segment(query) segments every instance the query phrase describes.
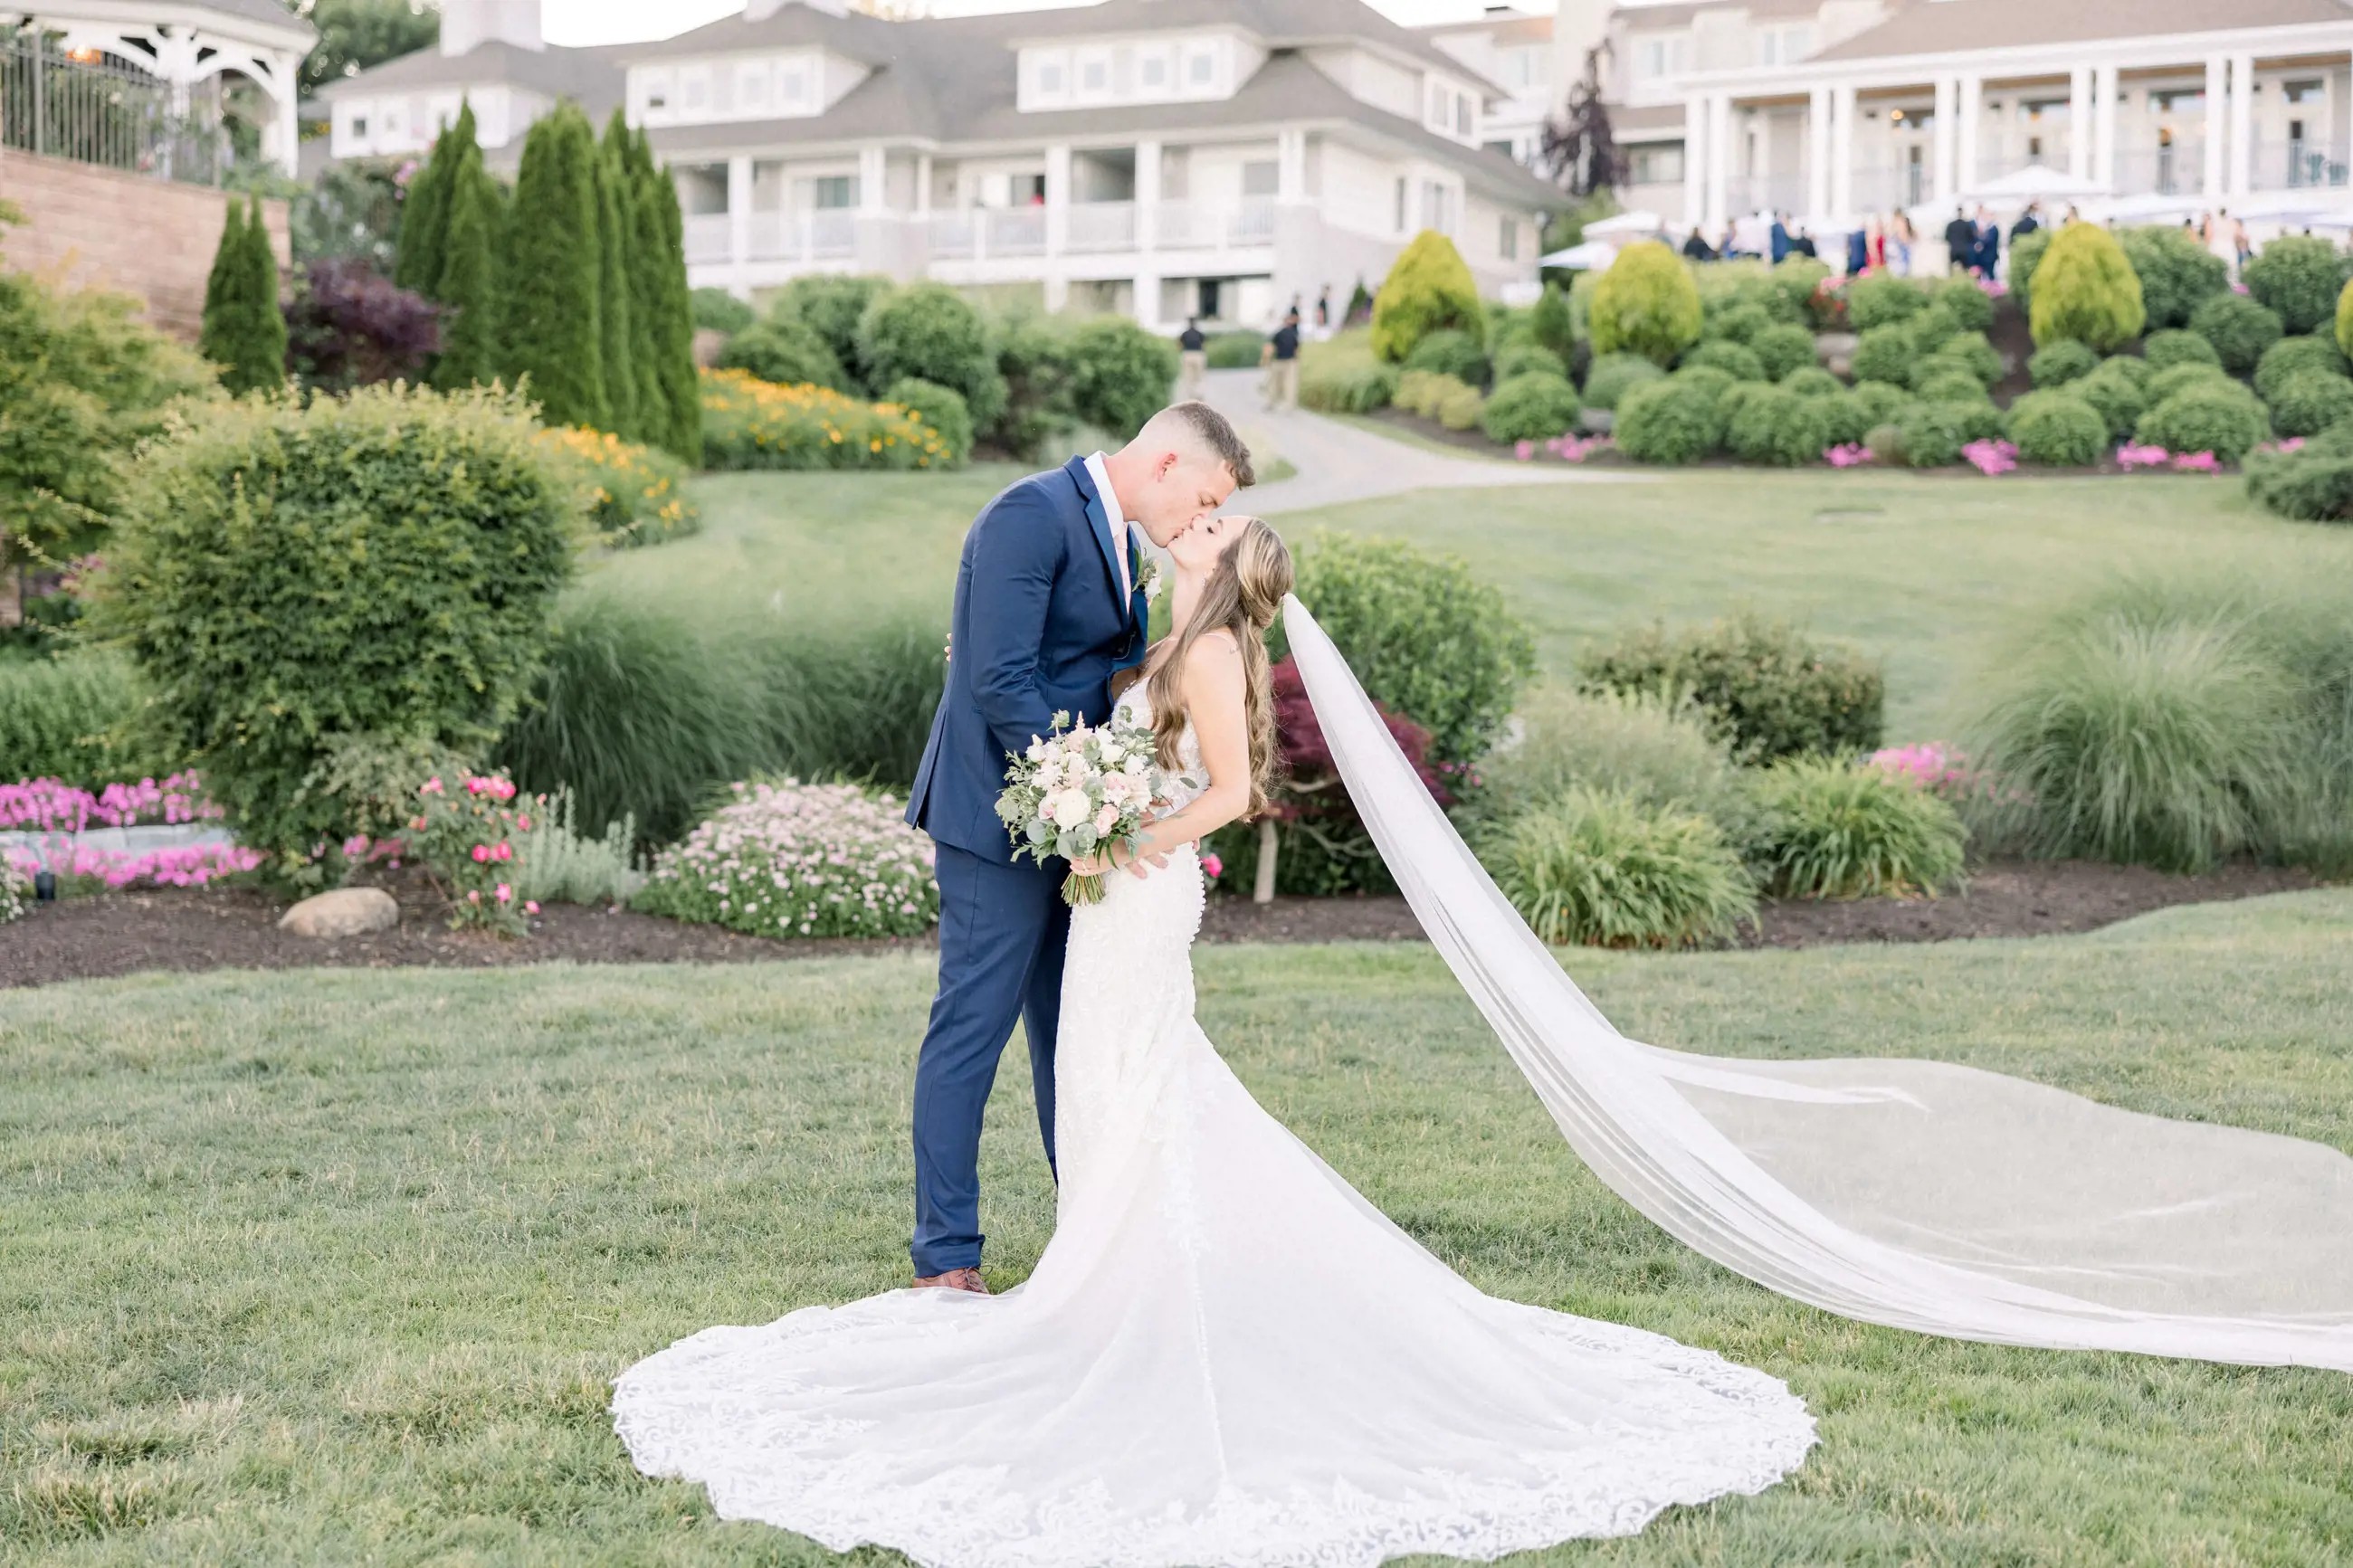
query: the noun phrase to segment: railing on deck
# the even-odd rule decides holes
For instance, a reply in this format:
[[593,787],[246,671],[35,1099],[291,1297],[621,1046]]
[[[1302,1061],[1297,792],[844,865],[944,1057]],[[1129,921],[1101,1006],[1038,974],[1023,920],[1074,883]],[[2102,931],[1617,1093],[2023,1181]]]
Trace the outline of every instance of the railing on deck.
[[140,68],[91,51],[60,52],[53,40],[30,28],[0,34],[0,147],[195,184],[217,185],[235,160],[232,142],[219,111],[217,77],[204,84],[194,98]]

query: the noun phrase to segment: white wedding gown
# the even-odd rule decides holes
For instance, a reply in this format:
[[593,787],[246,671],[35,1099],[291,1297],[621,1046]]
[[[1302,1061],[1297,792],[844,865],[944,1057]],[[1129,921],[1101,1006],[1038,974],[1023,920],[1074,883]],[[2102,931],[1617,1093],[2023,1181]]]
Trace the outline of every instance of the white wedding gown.
[[1123,875],[1072,920],[1056,1058],[1059,1226],[1027,1282],[993,1299],[944,1289],[893,1291],[839,1308],[807,1307],[765,1326],[709,1328],[631,1367],[616,1384],[615,1424],[640,1470],[702,1483],[721,1518],[765,1521],[836,1549],[879,1542],[937,1568],[1356,1568],[1415,1552],[1480,1560],[1574,1538],[1632,1534],[1664,1508],[1766,1489],[1800,1464],[1815,1437],[1805,1405],[1777,1379],[1659,1335],[1483,1296],[1391,1223],[1250,1098],[1197,1025],[1190,950],[1204,906],[1201,869],[1188,850],[1144,880]]

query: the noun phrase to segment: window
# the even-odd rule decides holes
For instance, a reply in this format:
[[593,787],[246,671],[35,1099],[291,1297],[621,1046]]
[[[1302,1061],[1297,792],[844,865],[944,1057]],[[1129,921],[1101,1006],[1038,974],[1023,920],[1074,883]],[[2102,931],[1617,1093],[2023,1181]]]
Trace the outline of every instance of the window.
[[1448,234],[1452,232],[1451,192],[1445,184],[1435,181],[1425,181],[1422,189],[1422,223],[1424,227]]
[[1812,49],[1811,27],[1804,25],[1761,28],[1757,34],[1756,53],[1758,65],[1789,64],[1804,58]]
[[1409,181],[1401,176],[1395,181],[1395,212],[1394,227],[1397,232],[1403,233],[1408,226]]
[[770,64],[764,61],[739,64],[735,82],[735,104],[738,110],[749,112],[764,111],[768,108],[772,77]]
[[1681,72],[1689,68],[1690,40],[1688,35],[1662,35],[1638,39],[1635,45],[1634,62],[1636,76],[1646,79],[1653,79]]
[[2151,91],[2146,100],[2151,115],[2167,115],[2175,113],[2196,114],[2203,111],[2205,105],[2205,94],[2202,89],[2167,91]]
[[1671,184],[1683,183],[1684,176],[1684,144],[1679,142],[1632,145],[1628,150],[1629,183],[1634,184]]
[[2065,99],[2052,99],[2035,100],[2021,99],[2016,105],[2016,116],[2022,122],[2041,124],[2065,123],[2068,117],[2069,100]]
[[1278,162],[1271,160],[1249,161],[1241,165],[1242,195],[1250,197],[1264,197],[1276,195],[1279,186]]
[[1165,52],[1149,51],[1142,54],[1138,60],[1139,81],[1144,88],[1156,91],[1165,90],[1168,85],[1169,61]]
[[1472,100],[1468,94],[1458,94],[1455,99],[1454,128],[1459,136],[1469,138],[1474,133],[1474,111]]
[[780,101],[787,108],[797,108],[806,104],[809,98],[809,81],[805,71],[797,65],[786,67],[780,76]]
[[682,108],[690,112],[706,109],[712,93],[708,68],[698,68],[681,72],[680,96]]
[[837,175],[814,178],[811,183],[812,205],[819,209],[835,210],[851,208],[858,205],[858,182],[855,175]]
[[382,130],[385,136],[397,140],[404,132],[404,119],[401,104],[396,100],[388,101],[381,116]]
[[353,138],[365,138],[369,132],[369,119],[364,113],[352,115],[348,122],[348,133]]
[[1519,226],[1516,219],[1505,215],[1500,220],[1498,240],[1498,256],[1505,260],[1515,260],[1518,253]]
[[2283,84],[2282,89],[2284,101],[2290,104],[2317,103],[2323,100],[2325,94],[2324,83],[2317,78],[2287,81]]
[[1060,96],[1064,89],[1064,68],[1058,62],[1045,62],[1039,67],[1038,83],[1040,93],[1047,96]]
[[669,72],[649,73],[643,79],[643,106],[647,112],[659,115],[667,111],[671,95],[671,83]]
[[1198,89],[1208,89],[1214,85],[1216,74],[1216,54],[1213,47],[1203,46],[1187,50],[1185,63],[1186,80],[1190,87]]
[[1101,98],[1109,95],[1112,86],[1112,59],[1108,49],[1082,49],[1076,56],[1075,74],[1078,91],[1082,96]]

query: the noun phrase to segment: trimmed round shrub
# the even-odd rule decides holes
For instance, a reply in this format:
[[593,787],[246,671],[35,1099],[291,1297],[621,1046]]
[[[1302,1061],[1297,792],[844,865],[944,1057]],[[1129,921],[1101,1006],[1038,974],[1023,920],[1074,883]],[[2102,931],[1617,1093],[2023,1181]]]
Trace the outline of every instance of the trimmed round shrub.
[[2183,390],[2195,386],[2237,387],[2238,384],[2217,364],[2191,363],[2171,366],[2147,377],[2143,386],[2144,398],[2152,405]]
[[1683,358],[1682,368],[1715,368],[1722,371],[1737,382],[1763,382],[1768,379],[1762,360],[1754,351],[1741,344],[1725,340],[1705,340],[1686,352]]
[[715,360],[717,368],[743,370],[762,381],[786,385],[807,384],[845,391],[853,384],[823,337],[802,321],[787,319],[755,323],[731,336]]
[[1611,430],[1618,448],[1634,461],[1674,465],[1693,463],[1713,453],[1722,439],[1723,428],[1717,405],[1721,386],[1704,376],[1679,374],[1634,385],[1621,394]]
[[2147,318],[2139,282],[2112,235],[2096,225],[2080,222],[2063,226],[2044,252],[2035,271],[2029,322],[2038,348],[2064,338],[2079,341],[2102,353],[2110,353],[2141,334]]
[[2010,255],[2009,285],[2011,295],[2021,311],[2028,313],[2031,321],[2031,287],[2033,277],[2056,233],[2055,229],[2045,226],[2012,241]]
[[2137,381],[2131,374],[2112,367],[2136,362],[2116,359],[2104,362],[2095,373],[2065,384],[2064,390],[2094,408],[2103,417],[2110,442],[2121,440],[2133,427],[2147,405]]
[[892,279],[882,276],[811,273],[791,279],[768,302],[771,321],[797,321],[808,326],[822,337],[844,370],[860,379],[841,389],[858,394],[874,386],[873,367],[860,358],[860,331],[865,316],[877,300],[893,289]]
[[1819,461],[1824,449],[1818,421],[1810,416],[1810,402],[1777,386],[1743,387],[1743,395],[1727,420],[1725,444],[1732,453],[1745,461],[1794,467]]
[[1856,404],[1866,411],[1874,426],[1893,419],[1904,409],[1912,405],[1915,400],[1906,389],[1887,381],[1859,382],[1852,389],[1852,395]]
[[1995,309],[1993,299],[1973,278],[1951,277],[1933,286],[1933,300],[1951,314],[1961,331],[1983,332],[1990,329],[1994,321]]
[[1665,374],[1656,363],[1641,355],[1620,353],[1595,356],[1588,369],[1582,397],[1587,406],[1615,410],[1625,392],[1636,384],[1662,378]]
[[1594,286],[1588,310],[1588,334],[1597,355],[1620,352],[1640,353],[1664,366],[1700,338],[1704,312],[1698,291],[1688,267],[1662,242],[1641,240],[1621,249]]
[[2052,466],[2082,467],[2098,463],[2108,452],[2109,432],[2105,417],[2092,405],[2070,391],[2039,391],[2020,398],[2010,410],[2007,424],[2008,437],[2016,445],[2022,461]]
[[2187,231],[2172,226],[2140,226],[2117,230],[2116,238],[2142,287],[2148,331],[2183,328],[2202,301],[2229,289],[2228,265]]
[[1451,375],[1472,385],[1484,384],[1490,365],[1480,342],[1460,329],[1439,329],[1424,334],[1404,359],[1405,368]]
[[[1299,552],[1297,590],[1377,704],[1421,726],[1430,733],[1430,757],[1443,763],[1471,763],[1491,749],[1536,668],[1534,638],[1494,587],[1481,582],[1459,558],[1423,552],[1400,541],[1317,531]],[[1269,632],[1270,654],[1278,661],[1289,652],[1279,626]]]
[[1753,344],[1755,339],[1776,325],[1775,318],[1760,304],[1736,302],[1707,315],[1703,325],[1703,339],[1721,339],[1742,344]]
[[1705,716],[1690,701],[1652,692],[1583,691],[1564,684],[1545,684],[1525,694],[1515,712],[1518,733],[1482,761],[1482,785],[1472,803],[1476,815],[1494,821],[1545,804],[1575,786],[1620,792],[1646,805],[1676,806],[1714,816],[1734,808],[1738,778],[1724,743],[1710,732]]
[[1933,365],[1951,365],[1972,376],[1983,387],[1989,387],[2001,380],[2008,368],[2000,353],[1982,332],[1963,332],[1956,334],[1935,346],[1925,363]]
[[2284,335],[2282,321],[2274,311],[2249,297],[2226,292],[2209,299],[2196,308],[2189,327],[2214,347],[2222,368],[2234,375],[2249,375],[2257,368],[2263,355]]
[[1818,258],[1793,254],[1769,268],[1769,281],[1781,303],[1777,319],[1813,327],[1825,326],[1836,309],[1822,288],[1832,273],[1829,264]]
[[2158,370],[2140,357],[2120,354],[2102,360],[2099,373],[2124,376],[2137,389],[2146,393]]
[[1500,383],[1488,398],[1482,417],[1482,427],[1490,438],[1501,442],[1548,439],[1573,429],[1581,408],[1577,392],[1566,376],[1547,371],[1529,371]]
[[2353,374],[2353,371],[2331,337],[2318,335],[2283,338],[2263,354],[2253,374],[2253,388],[2267,403],[2274,400],[2283,384],[2308,374],[2322,374],[2342,377]]
[[1988,400],[1987,390],[1977,378],[1959,366],[1930,361],[1923,362],[1923,374],[1914,389],[1923,400],[1930,402],[1962,402]]
[[693,326],[699,330],[711,330],[732,335],[752,326],[759,318],[754,309],[723,288],[705,287],[692,289],[690,295],[690,311]]
[[1300,400],[1303,405],[1327,412],[1365,413],[1391,404],[1398,391],[1401,374],[1397,366],[1377,360],[1364,338],[1354,334],[1314,346],[1300,357]]
[[1204,350],[1206,367],[1211,369],[1250,369],[1260,365],[1265,339],[1260,332],[1243,330],[1218,332],[1208,336]]
[[1770,887],[1782,897],[1829,899],[1938,892],[1956,883],[1961,875],[1966,830],[1952,805],[1915,783],[1881,768],[1830,756],[1787,758],[1758,774],[1750,787],[1754,804],[1752,852],[1762,863]]
[[733,784],[730,801],[655,859],[648,883],[632,903],[650,913],[776,939],[918,936],[938,919],[939,890],[932,870],[932,847],[923,834],[902,821],[900,801],[846,784],[803,784],[788,778],[780,783]]
[[2039,388],[2056,387],[2089,375],[2102,363],[2100,354],[2087,345],[2071,339],[2061,339],[2033,353],[2028,361],[2028,368],[2034,385]]
[[2253,452],[2246,459],[2247,488],[2251,498],[2276,514],[2302,521],[2339,522],[2353,519],[2353,426],[2338,425],[2321,433],[2293,452],[2275,450]]
[[1133,437],[1147,420],[1167,405],[1181,363],[1175,344],[1124,316],[1105,315],[1084,321],[1071,332],[1067,395],[1071,413],[1082,422],[1124,437]]
[[1756,895],[1740,857],[1715,823],[1704,816],[1579,787],[1546,805],[1510,818],[1482,840],[1479,853],[1498,887],[1540,938],[1553,944],[1577,943],[1621,948],[1671,948],[1728,937],[1755,916]]
[[2324,371],[2309,371],[2288,379],[2270,403],[2274,427],[2283,437],[2313,437],[2353,416],[2353,379]]
[[1008,393],[985,325],[976,310],[955,290],[943,284],[924,282],[874,296],[859,327],[859,357],[871,384],[887,385],[904,377],[916,377],[955,389],[965,397],[976,426],[990,426],[1006,406]]
[[1376,355],[1390,363],[1403,363],[1423,336],[1448,328],[1462,331],[1483,346],[1487,321],[1472,272],[1451,240],[1435,230],[1424,229],[1400,253],[1375,297],[1371,338]]
[[93,634],[124,646],[151,697],[142,714],[159,752],[198,769],[247,845],[305,864],[316,845],[341,839],[345,805],[313,785],[338,742],[372,735],[404,737],[459,752],[485,748],[517,710],[543,654],[556,594],[572,574],[577,521],[572,493],[536,443],[537,420],[522,397],[491,388],[445,395],[394,384],[308,403],[258,399],[208,409],[201,419],[154,439],[130,472],[89,620]]
[[2203,364],[2220,368],[2221,361],[2212,343],[2200,333],[2184,329],[2169,329],[2151,333],[2143,343],[2143,361],[2154,371],[2162,371],[2184,364]]
[[1548,282],[1529,314],[1530,336],[1535,343],[1549,350],[1566,361],[1572,352],[1576,342],[1576,328],[1567,291],[1556,284]]
[[1885,695],[1880,665],[1838,647],[1814,644],[1790,625],[1746,614],[1670,633],[1662,625],[1632,628],[1578,655],[1578,685],[1586,690],[1684,695],[1707,714],[1711,728],[1745,764],[1810,753],[1837,755],[1877,748]]
[[1845,386],[1838,377],[1820,366],[1809,364],[1790,372],[1779,380],[1779,384],[1784,389],[1802,397],[1817,397],[1842,392]]
[[2277,314],[2285,332],[2298,335],[2311,332],[2333,321],[2337,300],[2348,280],[2344,260],[2333,241],[2311,236],[2282,236],[2268,242],[2244,267],[2242,277],[2251,297]]
[[1561,355],[1535,342],[1524,342],[1499,348],[1492,361],[1493,374],[1498,384],[1518,375],[1532,373],[1542,373],[1567,379],[1568,368]]
[[881,401],[907,409],[938,435],[949,466],[959,466],[968,458],[976,435],[969,409],[961,394],[951,388],[913,377],[904,377],[890,384]]
[[1485,398],[1476,387],[1457,383],[1438,400],[1435,416],[1443,428],[1454,431],[1469,430],[1480,425],[1484,413]]
[[[1899,409],[1871,434],[1870,443],[1874,452],[1889,462],[1915,468],[1942,468],[1958,462],[1961,447],[1974,440],[1997,438],[2004,434],[2004,415],[1981,395],[1967,402],[1911,402]],[[1882,429],[1893,435],[1893,440],[1883,437]]]
[[2195,386],[2178,392],[2149,408],[2136,425],[2137,439],[2160,446],[2174,453],[2211,452],[2221,462],[2236,462],[2266,436],[2267,421],[2263,405],[2242,386]]
[[1812,424],[1810,441],[1817,457],[1831,447],[1864,441],[1876,421],[1873,414],[1856,396],[1841,388],[1824,395],[1806,395],[1784,384],[1782,390],[1799,399],[1797,416]]
[[1917,355],[1911,333],[1902,324],[1889,324],[1873,328],[1861,333],[1851,359],[1851,370],[1856,382],[1879,382],[1899,386],[1907,385]]
[[1398,374],[1394,402],[1398,407],[1433,420],[1445,398],[1466,385],[1458,379],[1440,373],[1407,370]]
[[1748,346],[1760,362],[1768,379],[1779,382],[1803,369],[1816,368],[1816,352],[1813,333],[1803,326],[1775,323],[1749,341]]
[[1849,325],[1859,333],[1905,321],[1928,305],[1927,292],[1909,279],[1886,273],[1873,273],[1849,282],[1845,290]]

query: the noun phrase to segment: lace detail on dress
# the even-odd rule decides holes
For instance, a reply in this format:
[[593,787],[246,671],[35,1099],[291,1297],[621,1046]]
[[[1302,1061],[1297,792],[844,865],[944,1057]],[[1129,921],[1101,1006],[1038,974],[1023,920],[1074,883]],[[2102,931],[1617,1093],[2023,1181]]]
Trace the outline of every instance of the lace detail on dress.
[[[1204,879],[1189,848],[1147,877],[1112,875],[1103,901],[1073,911],[1056,1058],[1059,1226],[1029,1280],[997,1298],[913,1290],[795,1312],[762,1328],[710,1328],[630,1368],[616,1384],[616,1426],[642,1470],[703,1483],[722,1518],[767,1521],[836,1548],[881,1543],[937,1568],[1360,1568],[1410,1552],[1482,1559],[1575,1538],[1633,1533],[1663,1508],[1765,1489],[1800,1463],[1814,1439],[1812,1417],[1778,1380],[1660,1336],[1488,1298],[1447,1269],[1252,1101],[1196,1024],[1190,952],[1203,910]],[[1199,765],[1189,727],[1180,754]]]

